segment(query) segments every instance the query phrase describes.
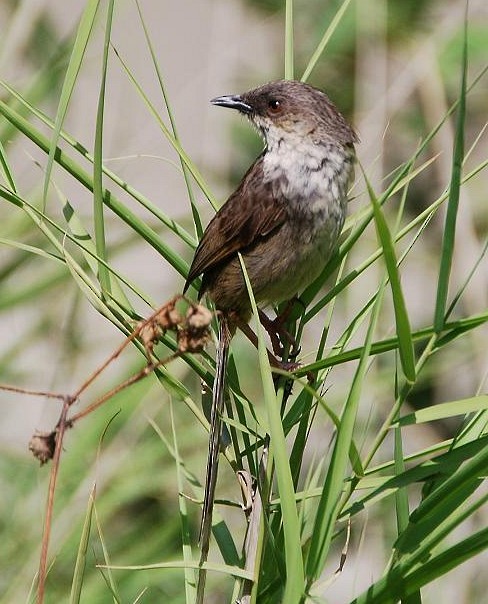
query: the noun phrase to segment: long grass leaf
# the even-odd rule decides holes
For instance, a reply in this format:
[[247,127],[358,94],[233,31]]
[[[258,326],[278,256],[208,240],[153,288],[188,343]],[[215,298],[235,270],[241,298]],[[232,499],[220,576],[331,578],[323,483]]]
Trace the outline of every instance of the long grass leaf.
[[[168,96],[155,51],[145,23],[140,5],[139,0],[136,0],[136,4],[146,40],[157,77],[168,115],[173,135],[176,141],[181,145],[178,135],[176,125],[170,105]],[[180,155],[179,158],[188,195],[197,237],[200,239],[203,233],[203,228],[196,204],[188,168]]]
[[49,146],[48,158],[45,175],[43,197],[43,206],[45,206],[47,199],[49,185],[60,133],[68,108],[69,104],[84,57],[95,19],[99,4],[99,0],[88,0],[83,11],[78,28],[76,37],[68,66],[64,80],[57,111],[54,127]]
[[[178,435],[175,424],[172,403],[170,403],[170,415],[171,427],[173,438],[173,448],[175,459],[176,475],[179,495],[178,500],[180,515],[182,544],[183,560],[189,563],[192,559],[192,553],[190,537],[190,528],[188,520],[188,514],[185,496],[181,495],[184,491],[184,484],[182,468],[183,468],[183,462],[180,456],[178,444]],[[196,594],[196,577],[194,569],[187,566],[185,569],[185,587],[186,599],[187,603],[194,602]]]
[[196,166],[184,150],[179,142],[170,131],[159,115],[156,109],[127,65],[118,52],[117,49],[113,48],[114,52],[121,64],[129,79],[134,86],[165,136],[168,141],[172,146],[187,167],[198,185],[211,204],[214,209],[218,208],[215,200],[203,177]]
[[396,257],[391,234],[378,201],[365,175],[365,177],[370,199],[372,203],[376,227],[378,238],[383,250],[384,259],[388,274],[392,293],[398,338],[400,358],[402,366],[406,379],[411,382],[415,382],[415,363],[411,330],[408,314],[401,286]]
[[263,329],[258,317],[258,312],[251,285],[242,257],[240,257],[241,264],[254,315],[256,319],[256,332],[258,336],[258,358],[268,421],[268,427],[270,435],[270,452],[276,468],[276,478],[281,501],[281,510],[285,545],[286,581],[282,600],[282,604],[294,604],[300,601],[304,586],[304,574],[300,535],[300,529],[295,501],[295,494],[283,427],[276,395],[274,388],[264,336]]
[[89,496],[88,505],[79,545],[73,578],[71,587],[70,604],[79,604],[85,571],[87,554],[89,542],[93,513],[95,493],[95,488],[94,486]]
[[477,411],[488,409],[488,395],[477,396],[450,402],[442,403],[424,408],[410,414],[404,416],[398,420],[397,425],[402,426],[425,423],[471,413]]
[[[98,257],[106,261],[107,255],[105,236],[105,229],[102,174],[103,152],[103,132],[107,69],[114,5],[114,0],[109,0],[105,28],[105,36],[102,61],[101,77],[97,111],[95,133],[93,172],[93,194],[94,198],[93,213],[96,252]],[[110,275],[103,263],[99,263],[98,270],[98,276],[102,290],[102,294],[111,292],[111,284]]]
[[328,470],[317,511],[306,564],[307,584],[308,589],[320,575],[323,569],[329,550],[336,521],[340,511],[339,504],[344,487],[344,483],[351,442],[361,393],[371,349],[373,335],[380,313],[383,297],[385,283],[384,281],[375,302],[364,344],[361,350],[360,358],[343,411],[332,454],[331,462]]
[[286,0],[285,5],[285,44],[284,57],[285,61],[284,68],[284,78],[290,80],[294,79],[294,41],[293,8],[294,0]]
[[85,228],[76,211],[66,198],[59,190],[58,193],[62,206],[63,215],[66,220],[70,232],[72,237],[66,236],[72,241],[74,240],[79,247],[84,257],[85,261],[95,276],[99,273],[99,266],[103,266],[111,281],[111,287],[107,297],[116,301],[120,308],[124,308],[128,313],[134,313],[133,307],[121,286],[121,283],[125,285],[141,299],[151,306],[154,306],[151,302],[135,284],[130,282],[113,268],[114,267],[97,255],[96,247],[90,235]]
[[11,189],[13,192],[17,192],[17,190],[14,179],[13,174],[10,168],[9,162],[8,162],[4,147],[0,139],[0,166],[2,170],[6,183]]
[[328,26],[315,50],[312,55],[305,69],[301,78],[301,82],[306,82],[314,68],[319,60],[329,41],[336,30],[341,20],[351,1],[352,0],[345,0],[342,4]]
[[468,35],[467,28],[467,3],[464,25],[464,34],[460,92],[452,162],[451,182],[449,188],[449,195],[443,236],[440,267],[439,271],[434,319],[435,332],[441,332],[444,326],[449,285],[454,250],[456,226],[462,176],[462,169],[464,153],[464,136],[466,113],[466,101],[467,87],[466,83],[467,73],[467,61],[468,57],[467,42]]
[[[198,242],[180,225],[173,219],[168,216],[157,206],[141,193],[103,164],[103,173],[118,186],[132,197],[143,207],[172,231],[187,244],[194,248]],[[21,105],[25,109],[51,129],[54,127],[53,122],[43,113],[26,100],[19,92],[0,79],[0,85],[12,95]],[[60,130],[60,137],[65,141],[79,154],[89,162],[93,164],[94,158],[82,144],[69,135],[64,130]],[[13,119],[23,117],[17,112],[10,107],[10,114]],[[28,136],[28,133],[23,129],[19,127],[22,132]],[[17,123],[13,121],[13,125],[17,128]],[[24,126],[29,123],[24,120]],[[22,125],[22,120],[18,122]]]
[[[103,193],[104,204],[109,208],[164,257],[182,276],[186,277],[188,270],[188,263],[184,262],[171,246],[165,244],[155,231],[126,206],[119,201],[114,194],[104,188]],[[50,147],[49,139],[16,112],[12,111],[10,107],[0,99],[0,112],[41,149],[48,154]],[[93,193],[93,179],[81,166],[57,146],[54,160],[89,190]]]

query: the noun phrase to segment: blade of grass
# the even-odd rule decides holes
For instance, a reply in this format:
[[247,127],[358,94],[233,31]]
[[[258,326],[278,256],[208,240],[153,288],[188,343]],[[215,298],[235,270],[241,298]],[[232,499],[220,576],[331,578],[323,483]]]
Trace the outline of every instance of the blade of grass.
[[[182,276],[186,277],[188,270],[188,263],[184,262],[179,255],[175,253],[171,246],[165,244],[155,231],[126,206],[119,201],[108,189],[104,189],[103,198],[105,205],[110,209],[164,257]],[[7,104],[0,100],[0,112],[41,149],[48,154],[50,146],[49,139],[17,113],[13,112]],[[91,192],[93,192],[93,179],[81,166],[57,146],[54,160]]]
[[350,604],[389,604],[396,601],[430,583],[479,553],[483,552],[488,547],[488,529],[483,529],[451,547],[427,559],[417,568],[405,577],[398,570],[392,571],[373,584],[362,594],[350,602]]
[[[76,244],[83,252],[88,267],[93,268],[96,263],[104,263],[106,269],[150,306],[151,303],[138,288],[96,255],[93,245],[89,237],[84,235],[84,230],[74,214],[70,214],[72,209],[67,201],[64,207],[65,215],[68,223],[74,230],[73,234],[67,233],[65,229],[53,221],[44,213],[21,197],[5,190],[0,185],[0,196],[22,209],[58,252],[60,257],[39,250],[39,254],[51,259],[62,259],[66,257],[66,252],[65,242],[61,243],[50,228],[50,226],[62,236]],[[130,304],[124,305],[126,298],[122,292],[118,302],[123,309],[130,310]],[[19,245],[17,247],[36,253],[35,247]],[[85,273],[85,279],[89,282],[89,277]]]
[[95,485],[90,492],[86,514],[79,545],[73,578],[71,587],[70,600],[69,599],[70,604],[79,604],[81,596],[81,592],[82,588],[86,565],[86,560],[90,536],[96,488]]
[[[170,401],[170,415],[171,427],[173,438],[173,448],[175,457],[175,461],[178,490],[179,494],[178,501],[180,513],[182,548],[183,557],[184,561],[189,563],[192,559],[192,554],[190,534],[190,528],[188,520],[188,513],[185,496],[183,496],[184,490],[183,474],[181,469],[182,465],[182,460],[179,453],[177,433],[174,419],[173,406]],[[185,566],[185,586],[186,602],[190,603],[195,601],[196,593],[196,575],[195,570]]]
[[449,494],[437,509],[435,515],[409,526],[412,531],[405,531],[405,535],[409,536],[409,540],[402,541],[402,548],[409,547],[408,553],[400,558],[399,563],[392,568],[399,568],[402,574],[406,575],[414,569],[419,567],[431,556],[433,551],[462,523],[479,510],[488,500],[488,493],[466,506],[466,503],[477,488],[481,484],[481,480],[471,480],[460,489]]
[[275,391],[264,337],[263,328],[258,317],[258,311],[243,258],[239,256],[256,323],[255,331],[258,337],[258,357],[270,437],[270,456],[275,464],[276,478],[281,500],[281,508],[285,547],[286,581],[282,600],[282,604],[294,604],[300,601],[303,592],[304,580],[304,574],[298,514],[295,502],[295,494],[280,411]]
[[466,9],[464,21],[464,32],[461,82],[452,163],[451,181],[449,188],[449,194],[442,245],[441,258],[438,280],[436,302],[434,316],[434,325],[437,333],[441,332],[444,326],[449,285],[454,250],[457,214],[458,210],[460,193],[464,152],[464,134],[466,114],[467,74],[467,64],[468,56],[467,44],[468,34],[467,30],[468,24],[467,14],[468,6],[466,2]]
[[111,281],[111,286],[107,297],[117,302],[118,306],[126,310],[126,312],[136,314],[122,287],[121,284],[125,285],[141,299],[145,301],[148,305],[154,307],[153,304],[134,283],[130,283],[126,278],[119,274],[113,269],[113,265],[109,265],[107,261],[101,259],[98,255],[94,244],[89,234],[84,227],[77,213],[63,194],[56,187],[62,206],[63,215],[68,225],[72,237],[70,241],[74,238],[79,246],[84,257],[85,261],[90,268],[94,275],[97,275],[97,269],[101,266],[103,266]]
[[334,17],[328,26],[315,50],[312,55],[305,69],[301,78],[301,82],[306,82],[321,56],[327,45],[330,39],[334,33],[343,17],[344,14],[352,0],[344,0]]
[[[105,166],[102,166],[103,173],[138,202],[143,207],[147,210],[185,242],[192,247],[196,247],[196,240],[182,227],[175,221],[162,212],[155,204]],[[37,108],[33,106],[21,95],[4,81],[0,80],[0,85],[12,95],[20,104],[49,128],[54,128],[53,122]],[[72,148],[89,162],[93,164],[93,157],[83,145],[68,135],[65,131],[61,130],[60,137],[69,144]],[[10,108],[11,116],[15,116],[22,117],[19,113]],[[30,135],[19,127],[26,136]],[[28,122],[24,120],[24,127]],[[19,126],[13,122],[16,128]]]
[[191,160],[180,144],[169,130],[159,115],[157,111],[127,65],[118,52],[116,48],[112,46],[114,52],[121,64],[129,79],[134,86],[152,115],[155,119],[159,127],[168,141],[185,164],[203,193],[207,198],[214,209],[217,209],[217,204],[202,176],[196,166]]
[[415,363],[411,330],[410,323],[401,286],[396,257],[391,234],[378,201],[365,174],[364,176],[370,199],[372,204],[378,239],[383,249],[383,254],[389,278],[393,300],[396,323],[396,332],[398,336],[399,352],[403,371],[407,380],[414,383],[416,377],[415,370]]
[[[107,262],[107,253],[105,237],[104,205],[103,200],[104,195],[102,179],[103,141],[104,108],[105,102],[107,68],[114,8],[114,0],[109,0],[105,28],[105,37],[103,51],[100,86],[97,111],[95,131],[94,156],[93,169],[93,214],[95,238],[95,245],[97,256]],[[106,293],[110,294],[111,290],[111,285],[110,274],[103,263],[99,263],[98,268],[98,277],[102,292],[102,297]]]
[[[106,565],[110,565],[110,557],[109,553],[103,533],[100,521],[97,512],[96,506],[94,506],[94,516],[96,524],[99,539],[103,554],[103,560]],[[109,568],[107,575],[103,572],[103,577],[107,584],[112,594],[113,598],[115,604],[122,604],[122,599],[117,585],[114,578],[113,574]]]
[[59,256],[53,253],[47,251],[41,248],[39,248],[13,240],[6,239],[0,237],[0,244],[5,245],[19,249],[39,256],[48,259],[63,263],[63,259]]
[[[187,568],[200,569],[200,564],[197,560],[190,562],[179,560],[175,560],[173,561],[168,561],[151,564],[141,565],[97,565],[101,568],[109,568],[115,570],[130,570],[141,571],[161,569],[182,569]],[[209,562],[207,562],[202,566],[207,570],[245,579],[252,579],[252,573],[244,570],[236,566],[232,566]]]
[[449,548],[433,556],[429,559],[424,561],[421,565],[408,575],[408,581],[412,588],[419,588],[431,582],[445,574],[450,570],[459,566],[465,561],[486,550],[488,546],[488,529],[486,528],[477,532]]
[[99,4],[99,0],[88,0],[83,11],[78,28],[76,37],[68,66],[64,80],[57,111],[54,127],[49,146],[44,184],[43,199],[43,208],[46,205],[49,185],[59,138],[59,134],[66,115],[73,90],[82,64],[95,19]]
[[488,395],[481,395],[455,401],[442,403],[424,408],[400,418],[395,424],[399,426],[414,425],[429,422],[456,416],[468,414],[477,411],[488,409]]
[[9,163],[6,156],[4,147],[0,139],[0,164],[5,180],[7,184],[11,189],[14,193],[17,192],[16,186],[14,181],[13,174],[10,168]]
[[[488,322],[488,312],[451,322],[445,324],[445,335],[434,343],[433,349],[438,349],[445,345],[450,341],[457,338],[487,322]],[[358,347],[348,351],[332,354],[326,358],[300,367],[294,371],[294,375],[298,377],[302,377],[306,375],[308,371],[314,371],[341,364],[345,362],[359,359],[362,351],[362,347]],[[398,339],[394,337],[373,343],[371,349],[371,355],[376,355],[385,352],[398,349]],[[428,327],[412,332],[412,338],[415,343],[423,343],[431,339],[434,334],[434,327]]]
[[329,550],[337,518],[340,511],[340,501],[343,491],[348,459],[361,392],[370,354],[373,335],[380,313],[386,281],[384,279],[373,309],[364,344],[361,350],[359,361],[343,411],[332,454],[331,462],[328,470],[317,511],[306,563],[307,591],[322,572]]
[[286,0],[285,7],[285,44],[284,57],[285,61],[284,68],[284,78],[290,80],[294,79],[294,37],[293,14],[293,0]]
[[[136,5],[144,32],[145,37],[151,56],[158,80],[172,130],[173,135],[176,141],[181,145],[178,135],[176,125],[171,108],[156,54],[146,27],[140,6],[139,0],[136,0]],[[200,239],[203,233],[203,229],[200,217],[196,205],[188,169],[180,155],[179,158],[189,198],[197,238]]]
[[[486,471],[488,456],[488,448],[479,448],[478,452],[470,459],[460,466],[420,503],[417,509],[412,512],[409,525],[396,542],[395,547],[402,564],[406,564],[411,568],[413,564],[422,561],[423,557],[469,514],[470,507],[461,510],[462,505],[481,483]],[[479,507],[479,500],[470,505]]]

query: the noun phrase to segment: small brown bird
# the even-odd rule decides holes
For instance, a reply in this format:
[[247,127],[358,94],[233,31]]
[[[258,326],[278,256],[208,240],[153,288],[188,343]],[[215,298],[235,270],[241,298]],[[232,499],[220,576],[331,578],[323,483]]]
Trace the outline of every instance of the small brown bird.
[[229,341],[236,322],[247,323],[251,315],[251,306],[238,254],[242,256],[256,301],[262,305],[275,304],[293,297],[319,276],[334,249],[346,217],[347,191],[353,174],[356,134],[325,93],[304,83],[293,81],[276,81],[239,95],[223,96],[212,100],[212,104],[235,109],[247,116],[264,138],[265,148],[247,172],[237,189],[209,223],[196,250],[185,287],[185,291],[196,277],[203,275],[199,296],[207,294],[221,313],[216,375],[214,384],[209,457],[201,532],[202,560],[206,559],[211,523],[211,511],[216,480],[220,432],[220,416],[223,404],[224,379]]

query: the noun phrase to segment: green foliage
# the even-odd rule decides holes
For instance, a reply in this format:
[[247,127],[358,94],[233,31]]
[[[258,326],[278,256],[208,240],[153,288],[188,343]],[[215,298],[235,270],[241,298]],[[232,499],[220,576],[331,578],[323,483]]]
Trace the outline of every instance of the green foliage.
[[[475,114],[470,102],[486,84],[481,25],[463,32],[460,21],[439,39],[439,60],[433,68],[452,103],[437,114],[438,123],[410,95],[389,120],[383,169],[379,178],[369,155],[351,193],[353,199],[341,245],[321,277],[300,296],[304,306],[295,310],[288,328],[302,343],[301,368],[273,382],[261,328],[257,322],[258,354],[234,338],[228,376],[230,395],[225,420],[229,441],[220,468],[212,555],[207,565],[209,601],[231,601],[246,593],[253,603],[347,601],[358,603],[429,602],[429,588],[440,578],[447,582],[459,566],[487,549],[485,474],[487,465],[486,330],[482,269],[488,245],[485,200],[488,161],[483,126],[486,116]],[[199,212],[217,205],[212,191],[179,137],[177,126],[185,112],[170,101],[144,9],[133,7],[155,81],[149,85],[117,47],[118,3],[87,2],[72,39],[48,53],[32,83],[0,81],[0,212],[3,226],[0,311],[6,322],[24,311],[28,327],[17,338],[7,337],[0,361],[2,381],[27,387],[46,373],[40,357],[23,364],[27,343],[38,346],[55,337],[61,384],[72,391],[100,361],[100,351],[86,345],[85,330],[112,328],[118,338],[100,344],[103,357],[163,300],[143,286],[142,277],[121,261],[122,255],[156,255],[172,281],[177,292],[204,220]],[[68,433],[57,483],[46,602],[194,602],[198,562],[197,529],[208,425],[200,409],[200,379],[211,389],[214,364],[210,351],[188,356],[116,396]],[[284,43],[275,60],[279,73],[327,85],[340,108],[352,108],[354,82],[364,83],[355,71],[354,53],[366,25],[357,19],[355,2],[295,3],[266,3],[283,17]],[[0,466],[3,487],[0,514],[2,532],[0,602],[33,601],[49,473],[5,443]],[[182,187],[168,213],[109,166],[104,151],[109,132],[111,69],[121,73],[146,112],[152,130],[164,136]],[[81,138],[70,134],[70,113],[86,63],[95,56],[99,67],[93,115],[93,153]],[[383,52],[405,52],[404,22],[420,37],[425,33],[428,3],[388,2]],[[256,524],[248,561],[242,553],[246,523],[235,472],[257,479],[257,498],[247,512]],[[141,343],[105,379],[105,387],[115,387],[145,363]],[[19,144],[33,151],[44,172],[28,183],[17,155]],[[31,56],[51,28],[44,18],[32,38]],[[163,359],[176,345],[167,335],[155,351]],[[430,430],[428,440],[411,440],[422,428]],[[451,149],[443,142],[451,127],[455,129]],[[365,571],[353,590],[355,565]],[[465,211],[468,203],[474,204],[469,226]],[[467,68],[471,48],[476,67]],[[340,598],[334,590],[344,577]]]

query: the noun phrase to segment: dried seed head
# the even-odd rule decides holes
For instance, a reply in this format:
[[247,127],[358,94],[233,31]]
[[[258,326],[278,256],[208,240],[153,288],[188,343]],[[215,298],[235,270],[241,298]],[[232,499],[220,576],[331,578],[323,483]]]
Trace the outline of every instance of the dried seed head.
[[171,302],[162,307],[155,317],[154,320],[161,328],[164,331],[172,329],[176,329],[183,321],[183,317],[182,316],[175,307],[175,301],[171,301]]
[[186,320],[183,327],[177,332],[178,350],[183,353],[188,352],[194,353],[201,352],[210,337],[210,325],[212,318],[212,313],[204,306],[197,304],[189,307],[186,316]]
[[204,306],[200,304],[189,307],[186,315],[187,325],[189,328],[196,329],[208,329],[212,319],[212,313]]
[[40,462],[42,466],[54,457],[56,431],[45,433],[36,431],[29,442],[29,449]]
[[184,318],[178,311],[175,306],[176,300],[173,299],[162,307],[156,314],[149,319],[138,323],[137,328],[141,339],[145,348],[148,359],[152,354],[156,344],[168,330],[177,330],[183,322]]

